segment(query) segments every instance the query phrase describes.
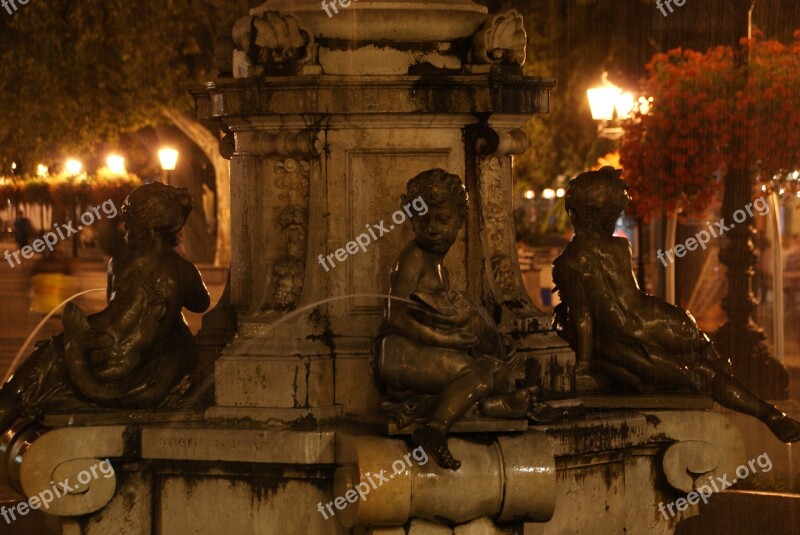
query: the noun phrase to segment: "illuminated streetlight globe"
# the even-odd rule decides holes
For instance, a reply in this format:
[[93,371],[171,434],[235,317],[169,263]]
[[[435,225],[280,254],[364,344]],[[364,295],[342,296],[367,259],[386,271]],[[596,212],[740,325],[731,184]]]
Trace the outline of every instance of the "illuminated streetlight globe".
[[589,100],[592,116],[595,121],[610,121],[614,119],[614,113],[618,98],[623,94],[623,90],[608,80],[607,73],[603,72],[601,85],[587,90],[587,95]]
[[126,175],[125,160],[122,156],[117,155],[109,155],[106,160],[107,167],[112,174],[117,175]]
[[535,191],[531,189],[530,189],[524,192],[524,198],[528,200],[532,200],[535,199]]
[[556,196],[556,191],[550,188],[548,188],[543,191],[542,196],[545,199],[549,199],[547,200],[554,199]]
[[38,164],[37,167],[37,176],[42,177],[47,176],[49,171],[48,167],[46,165],[42,164]]
[[173,171],[176,169],[179,153],[177,150],[169,148],[165,148],[158,151],[158,154],[162,169],[165,171]]
[[69,175],[75,176],[81,173],[83,166],[81,162],[75,159],[68,159],[65,164],[65,168]]

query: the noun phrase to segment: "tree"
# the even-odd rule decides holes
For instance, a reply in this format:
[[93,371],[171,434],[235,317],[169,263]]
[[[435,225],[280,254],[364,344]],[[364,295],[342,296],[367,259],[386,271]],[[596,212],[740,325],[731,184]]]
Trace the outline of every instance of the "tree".
[[[635,211],[646,219],[658,216],[662,209],[669,215],[679,210],[688,215],[702,215],[721,186],[721,178],[726,172],[743,169],[747,161],[755,163],[755,169],[746,169],[768,182],[773,176],[800,166],[800,31],[794,44],[790,47],[774,41],[753,40],[746,43],[750,59],[746,65],[736,64],[732,48],[716,47],[704,53],[678,49],[654,57],[648,66],[649,75],[644,84],[644,93],[654,99],[647,113],[638,112],[625,128],[621,156],[626,180],[631,183]],[[732,151],[734,137],[747,140],[743,151]]]
[[229,260],[227,201],[230,180],[228,162],[218,156],[216,132],[209,131],[191,119],[187,112],[192,109],[192,99],[185,89],[194,82],[214,78],[212,63],[215,16],[219,7],[216,3],[187,0],[147,0],[136,2],[121,0],[74,2],[67,0],[54,0],[46,2],[31,2],[9,17],[0,17],[0,106],[3,116],[0,126],[0,165],[7,170],[13,160],[28,168],[40,161],[51,162],[70,154],[88,154],[98,147],[115,145],[122,135],[169,120],[202,149],[214,166],[218,196],[217,264],[227,264]]

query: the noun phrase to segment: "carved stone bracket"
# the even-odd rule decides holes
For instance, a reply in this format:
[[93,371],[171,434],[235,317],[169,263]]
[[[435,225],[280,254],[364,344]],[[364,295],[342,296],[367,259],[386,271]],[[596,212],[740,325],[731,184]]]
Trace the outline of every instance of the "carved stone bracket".
[[235,77],[239,78],[264,75],[292,75],[319,71],[318,67],[313,68],[317,62],[318,48],[313,36],[295,16],[274,11],[265,11],[258,16],[248,16],[238,20],[233,26],[232,35],[234,45],[232,70]]
[[651,440],[666,439],[676,441],[667,447],[662,458],[662,468],[667,481],[672,487],[683,492],[697,490],[715,477],[735,474],[736,467],[746,461],[744,446],[740,432],[728,419],[721,415],[709,412],[691,411],[664,411],[647,414],[651,430]]
[[484,261],[484,272],[488,274],[487,288],[493,299],[504,310],[500,327],[505,332],[512,330],[518,333],[538,332],[549,329],[545,315],[535,307],[528,295],[523,283],[516,251],[516,241],[511,206],[511,155],[523,153],[528,147],[529,142],[525,132],[518,128],[489,128],[483,124],[475,139],[476,169],[481,211],[479,225]]
[[[48,514],[60,516],[77,516],[92,513],[99,510],[109,503],[115,494],[117,478],[115,473],[107,468],[102,473],[98,466],[102,459],[124,457],[132,452],[126,450],[128,441],[128,426],[85,427],[63,428],[47,431],[35,424],[16,435],[4,437],[3,445],[11,447],[3,453],[15,452],[12,457],[5,459],[9,469],[9,480],[23,496],[33,497],[65,481],[73,489],[52,500],[47,510]],[[83,474],[91,474],[93,468],[97,475],[87,479]]]

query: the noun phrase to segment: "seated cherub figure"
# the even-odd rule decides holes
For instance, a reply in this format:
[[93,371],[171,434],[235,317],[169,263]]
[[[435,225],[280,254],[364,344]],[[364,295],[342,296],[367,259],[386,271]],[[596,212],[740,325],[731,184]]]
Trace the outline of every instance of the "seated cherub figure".
[[505,361],[512,353],[509,340],[501,335],[489,314],[468,294],[450,289],[449,273],[441,263],[464,225],[468,206],[467,193],[459,177],[440,169],[433,169],[420,174],[409,182],[402,203],[406,204],[420,197],[429,209],[426,213],[416,215],[412,220],[415,239],[405,246],[391,272],[390,295],[400,298],[388,300],[376,351],[376,370],[389,398],[397,402],[418,395],[438,396],[423,425],[413,431],[412,440],[431,454],[440,466],[457,471],[460,465],[448,449],[446,435],[448,428],[478,402],[482,414],[493,417],[524,418],[529,412],[531,392],[527,389],[517,390]]
[[198,269],[174,250],[178,242],[178,234],[192,209],[193,201],[187,190],[152,182],[131,192],[121,209],[127,230],[125,250],[113,258],[108,269],[107,308],[88,316],[70,302],[63,315],[64,333],[40,344],[0,389],[0,430],[6,429],[20,416],[34,417],[45,411],[103,407],[141,409],[158,407],[197,364],[197,352],[193,336],[182,314],[183,307],[195,312],[204,312],[210,304],[210,297]]
[[571,181],[566,192],[565,205],[575,231],[574,237],[553,264],[553,278],[562,301],[554,311],[554,329],[570,343],[576,354],[578,371],[597,372],[643,392],[691,392],[709,394],[722,406],[759,418],[782,442],[800,441],[800,423],[790,418],[774,406],[760,399],[731,374],[729,362],[718,355],[709,339],[698,327],[693,317],[686,311],[640,290],[632,272],[630,243],[625,239],[613,236],[616,222],[628,203],[627,185],[619,178],[621,171],[607,166],[598,171],[584,173]]

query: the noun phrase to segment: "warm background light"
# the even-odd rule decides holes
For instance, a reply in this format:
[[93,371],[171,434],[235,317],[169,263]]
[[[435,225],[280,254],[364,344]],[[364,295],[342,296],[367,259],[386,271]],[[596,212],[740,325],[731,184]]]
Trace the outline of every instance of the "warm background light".
[[125,160],[122,156],[117,155],[109,155],[106,160],[107,167],[112,174],[119,175],[126,175]]
[[163,170],[168,171],[174,171],[176,168],[179,154],[177,150],[168,148],[165,148],[158,151],[159,159]]
[[535,199],[535,191],[531,189],[525,191],[524,196],[525,199],[531,200]]
[[554,199],[556,196],[556,191],[550,188],[548,188],[543,191],[542,196],[545,199]]
[[38,164],[37,167],[37,176],[42,177],[47,175],[49,170],[47,166],[43,164]]
[[81,162],[75,159],[68,159],[65,164],[65,168],[69,174],[74,176],[80,174],[83,168],[83,166]]

